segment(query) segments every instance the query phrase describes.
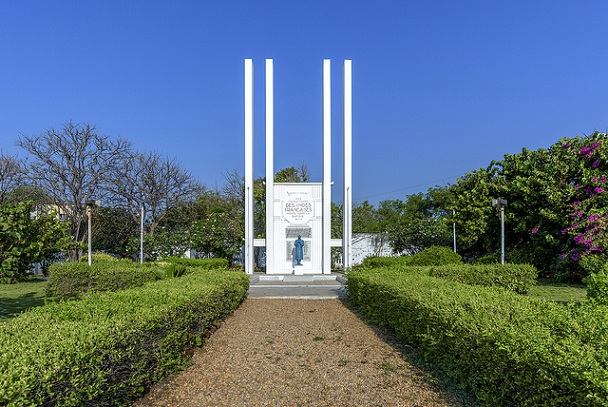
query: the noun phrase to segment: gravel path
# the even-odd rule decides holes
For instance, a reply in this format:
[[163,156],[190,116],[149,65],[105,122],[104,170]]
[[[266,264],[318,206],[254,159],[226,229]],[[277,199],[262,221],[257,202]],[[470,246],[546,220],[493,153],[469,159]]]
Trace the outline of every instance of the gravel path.
[[137,402],[134,407],[172,406],[385,406],[462,406],[454,398],[439,392],[426,382],[423,374],[403,360],[399,353],[389,345],[338,300],[290,300],[248,299],[222,325],[203,346],[194,353],[191,366],[179,374],[154,387],[147,396]]

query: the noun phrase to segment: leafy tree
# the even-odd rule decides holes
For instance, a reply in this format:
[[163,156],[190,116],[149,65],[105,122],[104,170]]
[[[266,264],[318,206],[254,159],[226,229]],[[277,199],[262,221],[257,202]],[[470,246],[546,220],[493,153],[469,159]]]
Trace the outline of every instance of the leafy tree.
[[305,164],[301,164],[299,168],[291,167],[285,168],[278,171],[275,175],[275,182],[280,183],[297,182],[295,183],[304,182],[310,182],[310,174],[308,169]]
[[31,264],[47,259],[54,254],[71,247],[72,240],[66,233],[69,227],[67,223],[58,221],[56,213],[33,213],[33,201],[19,203],[15,205],[4,205],[0,207],[0,283],[12,283],[23,279],[27,271],[31,268]]
[[451,218],[449,210],[445,208],[448,191],[440,188],[435,188],[424,194],[420,193],[408,196],[407,201],[391,200],[381,202],[378,209],[378,213],[380,220],[380,227],[388,236],[395,251],[403,253],[415,253],[423,249],[434,245],[441,246],[450,245],[452,237],[451,230]]
[[354,203],[352,209],[352,223],[353,233],[378,233],[382,232],[382,228],[380,225],[380,216],[376,208],[366,200],[362,204]]
[[[605,205],[598,197],[594,203],[590,192],[597,188],[603,189],[594,179],[599,180],[606,171],[606,134],[595,133],[586,137],[564,138],[548,148],[532,151],[525,149],[516,154],[506,154],[502,160],[492,162],[489,167],[468,173],[451,188],[462,250],[475,257],[497,251],[500,243],[500,222],[497,210],[491,207],[491,200],[500,198],[507,199],[505,234],[507,258],[517,261],[529,262],[547,274],[566,276],[580,273],[580,268],[575,264],[581,253],[573,250],[578,244],[574,239],[580,233],[570,226],[583,222],[573,222],[572,215],[584,214],[588,220],[592,214],[601,215],[600,211]],[[574,211],[572,205],[575,201],[583,205]],[[569,252],[575,256],[564,259]],[[594,193],[597,197],[603,193]]]
[[125,208],[117,207],[95,207],[92,212],[92,247],[97,251],[101,251],[125,257],[132,253],[128,247],[130,239],[139,239],[139,224],[135,222],[131,214]]

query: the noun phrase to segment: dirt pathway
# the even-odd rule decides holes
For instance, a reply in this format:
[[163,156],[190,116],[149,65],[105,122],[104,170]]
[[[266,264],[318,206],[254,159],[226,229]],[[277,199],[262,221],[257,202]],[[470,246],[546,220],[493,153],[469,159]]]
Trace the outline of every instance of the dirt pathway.
[[248,299],[211,337],[203,347],[195,352],[191,366],[180,374],[158,385],[145,397],[136,403],[135,407],[168,406],[413,406],[462,406],[453,397],[440,393],[426,382],[423,374],[403,360],[398,353],[338,300],[286,300]]

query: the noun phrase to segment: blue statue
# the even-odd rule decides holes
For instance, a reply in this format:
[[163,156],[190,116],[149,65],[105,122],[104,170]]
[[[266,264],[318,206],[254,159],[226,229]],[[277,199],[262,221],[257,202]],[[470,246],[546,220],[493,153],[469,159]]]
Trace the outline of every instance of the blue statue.
[[297,236],[299,237],[295,240],[294,244],[295,248],[295,261],[296,261],[295,265],[298,266],[302,266],[301,262],[303,258],[303,250],[305,242],[302,240],[300,235]]

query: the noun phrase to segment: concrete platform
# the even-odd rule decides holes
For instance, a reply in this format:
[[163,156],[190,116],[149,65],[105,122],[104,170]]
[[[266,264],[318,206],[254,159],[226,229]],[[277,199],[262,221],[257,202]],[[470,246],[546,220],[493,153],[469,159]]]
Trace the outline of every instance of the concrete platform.
[[268,275],[260,273],[256,273],[250,276],[250,286],[248,298],[279,299],[303,299],[310,300],[343,298],[346,294],[346,290],[345,281],[340,273],[334,273],[327,275]]

